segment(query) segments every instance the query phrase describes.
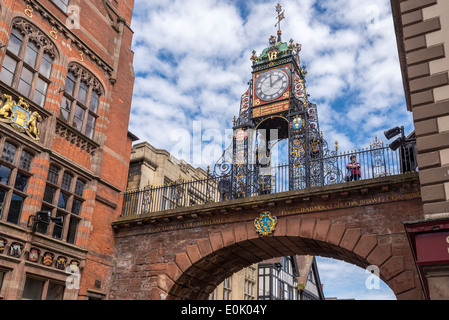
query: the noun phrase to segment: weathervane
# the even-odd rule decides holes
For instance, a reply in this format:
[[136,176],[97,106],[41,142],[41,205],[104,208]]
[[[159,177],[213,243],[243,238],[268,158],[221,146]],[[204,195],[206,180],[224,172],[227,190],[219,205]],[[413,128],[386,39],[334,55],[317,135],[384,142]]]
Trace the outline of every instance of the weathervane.
[[281,42],[281,37],[282,33],[281,28],[281,21],[286,18],[285,17],[284,12],[285,14],[285,9],[283,12],[282,10],[282,6],[278,3],[276,7],[276,11],[278,14],[277,18],[275,18],[279,21],[275,24],[275,27],[278,27],[278,33],[277,31],[278,37],[278,42]]

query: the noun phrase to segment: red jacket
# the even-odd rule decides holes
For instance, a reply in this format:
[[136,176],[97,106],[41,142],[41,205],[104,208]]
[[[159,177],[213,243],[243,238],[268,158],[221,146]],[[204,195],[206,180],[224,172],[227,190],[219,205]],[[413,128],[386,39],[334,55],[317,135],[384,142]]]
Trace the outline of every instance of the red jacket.
[[[354,163],[352,162],[347,164],[347,168],[351,173],[351,175],[357,175],[361,176],[360,165],[361,167],[360,163],[356,162]],[[349,168],[349,166],[354,166],[355,164],[356,168]]]

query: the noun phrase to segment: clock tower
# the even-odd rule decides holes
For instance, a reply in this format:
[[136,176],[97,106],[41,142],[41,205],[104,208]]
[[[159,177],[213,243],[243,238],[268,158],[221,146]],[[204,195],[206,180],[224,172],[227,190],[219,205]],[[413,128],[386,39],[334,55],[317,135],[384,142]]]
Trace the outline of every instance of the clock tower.
[[[251,57],[253,72],[249,87],[242,97],[239,115],[234,121],[234,134],[232,146],[224,152],[222,159],[216,164],[216,174],[230,174],[233,198],[243,197],[274,192],[278,183],[288,183],[288,190],[296,190],[323,185],[325,180],[333,180],[332,170],[328,170],[328,174],[324,174],[324,160],[330,153],[320,131],[316,105],[309,101],[309,96],[306,92],[306,68],[300,61],[301,45],[291,40],[287,43],[282,41],[281,21],[285,18],[281,7],[278,3],[276,10],[278,14],[277,37],[271,35],[268,46],[259,56],[254,50]],[[288,154],[279,155],[280,160],[287,164],[276,167],[272,160],[272,149],[281,140],[288,140]]]

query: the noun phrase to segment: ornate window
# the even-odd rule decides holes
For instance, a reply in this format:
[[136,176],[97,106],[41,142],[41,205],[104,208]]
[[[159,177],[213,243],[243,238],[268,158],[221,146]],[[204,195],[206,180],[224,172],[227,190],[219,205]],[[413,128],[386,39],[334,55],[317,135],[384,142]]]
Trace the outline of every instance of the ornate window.
[[49,169],[45,191],[43,200],[42,211],[50,211],[53,217],[62,217],[62,224],[57,223],[53,224],[51,230],[46,226],[36,231],[45,234],[51,234],[54,238],[66,241],[75,245],[78,226],[81,220],[80,214],[84,200],[83,198],[84,194],[85,182],[70,172],[55,165],[51,164]]
[[100,98],[103,93],[100,82],[88,71],[79,65],[74,63],[69,66],[65,86],[65,90],[62,102],[60,116],[66,121],[89,138],[92,139],[94,134],[95,126],[98,116],[97,114],[100,102]]
[[0,147],[2,151],[0,161],[0,218],[14,224],[19,224],[23,204],[28,195],[27,195],[26,191],[29,179],[31,176],[30,170],[34,155],[32,153],[9,141],[0,139]]
[[31,100],[43,108],[48,87],[51,82],[50,77],[52,70],[52,65],[56,57],[56,51],[55,47],[48,37],[31,24],[24,20],[20,19],[13,22],[9,41],[0,76],[0,80],[17,91],[23,96]]

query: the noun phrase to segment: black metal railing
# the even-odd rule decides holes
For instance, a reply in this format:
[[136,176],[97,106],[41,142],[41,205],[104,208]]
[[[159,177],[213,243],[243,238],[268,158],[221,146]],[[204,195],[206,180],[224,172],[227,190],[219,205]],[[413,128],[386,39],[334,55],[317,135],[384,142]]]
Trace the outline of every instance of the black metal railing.
[[[149,186],[141,190],[131,191],[124,194],[124,200],[122,212],[122,217],[145,214],[185,207],[189,207],[241,198],[251,197],[266,194],[275,194],[295,190],[290,182],[290,165],[286,163],[272,167],[264,167],[248,166],[247,175],[244,179],[248,192],[242,192],[242,188],[236,188],[232,180],[232,170],[230,175],[215,176],[209,173],[207,178],[188,181],[178,180],[177,182],[160,186]],[[416,163],[413,148],[403,148],[393,151],[389,147],[382,146],[356,151],[337,154],[327,157],[313,160],[309,165],[316,169],[310,170],[308,179],[302,184],[303,188],[308,188],[329,185],[347,183],[353,180],[359,180],[374,179],[387,176],[393,176],[416,171]],[[360,165],[356,171],[348,168],[353,156]]]

